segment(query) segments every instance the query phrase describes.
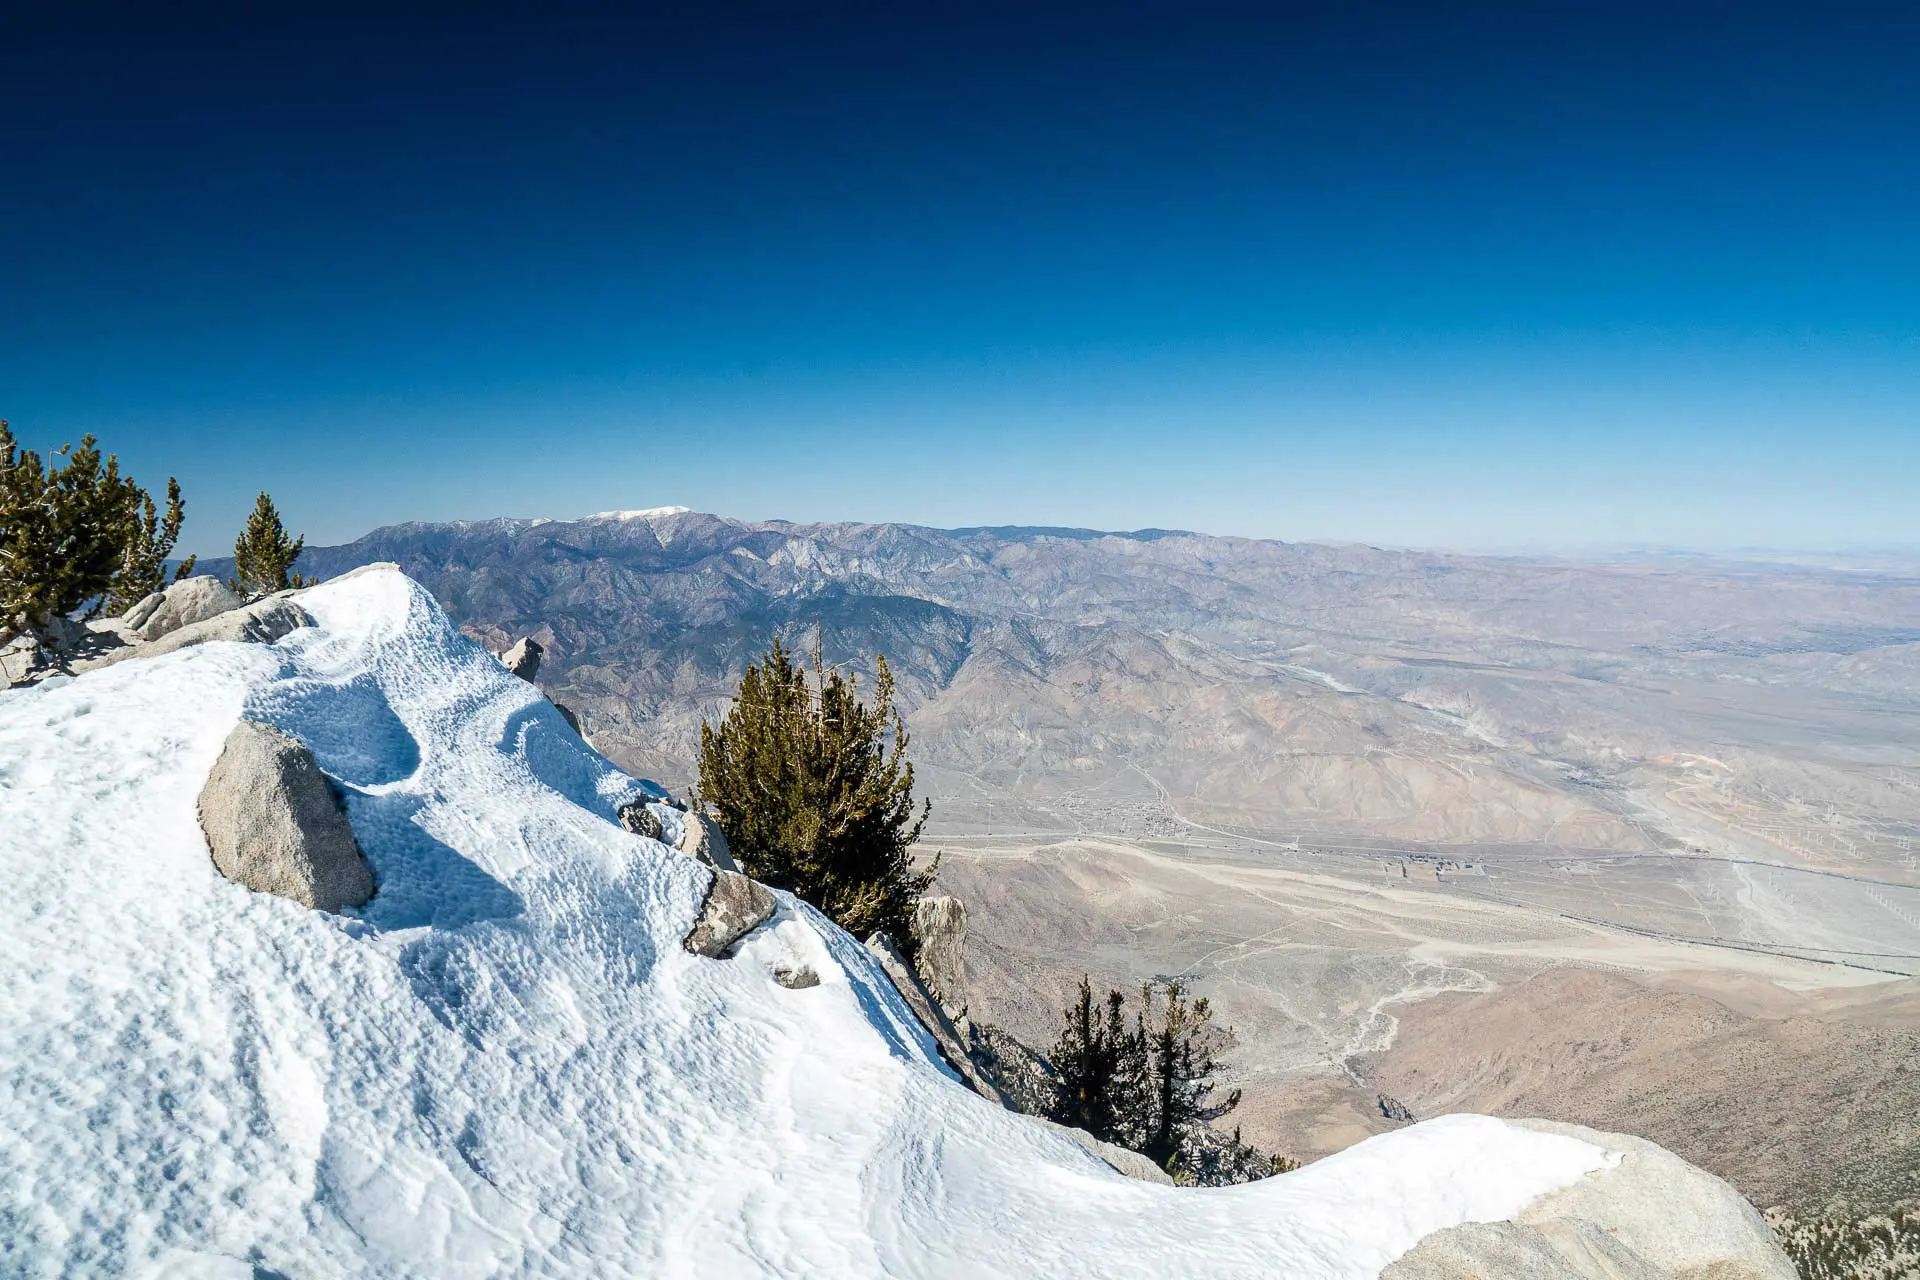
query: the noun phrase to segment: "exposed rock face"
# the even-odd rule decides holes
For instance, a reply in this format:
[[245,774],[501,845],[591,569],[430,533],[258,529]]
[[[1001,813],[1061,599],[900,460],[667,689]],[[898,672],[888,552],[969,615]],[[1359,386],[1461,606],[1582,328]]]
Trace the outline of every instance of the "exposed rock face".
[[1033,1122],[1074,1141],[1119,1172],[1130,1178],[1167,1185],[1174,1185],[1173,1178],[1147,1157],[1137,1152],[1098,1139],[1084,1130],[1059,1124],[1039,1116],[1028,1116]]
[[1002,1028],[969,1018],[961,1029],[966,1038],[970,1059],[1011,1101],[1016,1109],[1027,1115],[1044,1115],[1053,1104],[1057,1093],[1057,1074],[1041,1055]]
[[915,904],[914,925],[920,944],[917,961],[918,973],[928,990],[955,1019],[963,1017],[966,1011],[964,957],[968,913],[963,902],[951,896],[922,898]]
[[87,642],[92,637],[88,625],[63,616],[49,618],[40,629],[40,638],[45,645],[58,651],[69,651]]
[[866,940],[865,946],[878,960],[902,998],[934,1041],[944,1060],[974,1091],[1008,1109],[1014,1109],[1010,1100],[972,1061],[957,1030],[886,933],[877,931]]
[[533,682],[537,675],[544,650],[537,641],[528,637],[521,640],[503,654],[500,659],[511,673],[529,682]]
[[139,623],[132,623],[133,613],[146,607],[149,597],[131,610],[126,621],[137,628],[141,639],[155,641],[180,630],[241,607],[247,603],[245,598],[216,578],[208,576],[192,576],[171,584]]
[[0,647],[0,687],[24,684],[47,669],[51,661],[36,637],[31,634],[22,634]]
[[632,801],[621,807],[616,815],[620,824],[625,830],[651,840],[661,840],[663,832],[661,820],[649,808],[645,797]]
[[1458,1280],[1462,1277],[1510,1277],[1533,1280],[1795,1280],[1795,1270],[1760,1214],[1728,1184],[1646,1140],[1547,1121],[1519,1120],[1518,1126],[1571,1136],[1622,1154],[1619,1164],[1536,1201],[1509,1222],[1461,1225],[1429,1236],[1383,1271],[1381,1280]]
[[724,833],[718,823],[711,816],[688,811],[683,822],[683,833],[678,847],[680,851],[719,870],[737,872],[739,867],[732,855]]
[[121,616],[120,621],[124,627],[137,631],[148,622],[165,598],[164,590],[151,593],[143,598]]
[[158,656],[200,644],[217,641],[270,644],[300,627],[313,625],[313,618],[293,600],[280,596],[273,596],[177,629],[150,643],[131,645],[111,651],[98,659],[73,663],[75,671],[88,670],[135,658]]
[[777,904],[772,892],[764,886],[736,872],[716,870],[711,887],[694,926],[683,941],[688,952],[719,959],[735,942],[772,917]]
[[228,878],[258,892],[272,893],[312,908],[334,912],[365,903],[373,894],[373,879],[332,786],[304,745],[272,726],[243,720],[234,727],[200,794],[199,817],[216,867]]

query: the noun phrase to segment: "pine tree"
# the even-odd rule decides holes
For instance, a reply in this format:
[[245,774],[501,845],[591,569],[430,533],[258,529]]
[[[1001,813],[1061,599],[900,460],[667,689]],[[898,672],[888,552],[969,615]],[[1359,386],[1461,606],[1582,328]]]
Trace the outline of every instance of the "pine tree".
[[1047,1116],[1059,1123],[1082,1129],[1104,1141],[1130,1145],[1137,1125],[1140,1056],[1138,1044],[1126,1028],[1123,1016],[1124,997],[1118,990],[1107,993],[1104,1018],[1097,1010],[1088,978],[1083,976],[1076,1002],[1065,1011],[1065,1027],[1052,1052],[1052,1064],[1057,1074],[1058,1094]]
[[1125,998],[1118,989],[1107,993],[1104,1017],[1094,999],[1089,979],[1083,976],[1076,1001],[1064,1011],[1064,1030],[1051,1055],[1057,1092],[1048,1117],[1146,1155],[1181,1181],[1222,1186],[1290,1170],[1294,1163],[1244,1144],[1237,1129],[1229,1137],[1211,1124],[1233,1110],[1242,1099],[1238,1089],[1216,1098],[1214,1083],[1220,1067],[1215,1055],[1221,1039],[1206,999],[1190,999],[1183,984],[1171,981],[1160,996],[1152,985],[1143,986],[1130,1029],[1125,1018]]
[[83,437],[78,448],[64,446],[47,461],[33,450],[19,450],[9,425],[0,420],[0,636],[43,630],[92,601],[96,609],[124,562],[145,492],[119,472],[117,457],[103,457],[92,434]]
[[1238,1089],[1218,1101],[1213,1096],[1214,1080],[1219,1070],[1208,999],[1189,1000],[1181,982],[1171,981],[1156,1014],[1153,988],[1143,986],[1136,1033],[1143,1047],[1148,1090],[1144,1099],[1143,1134],[1139,1150],[1171,1171],[1188,1138],[1234,1109],[1242,1098]]
[[915,871],[910,850],[924,827],[930,806],[923,802],[916,815],[908,734],[893,702],[895,683],[884,657],[878,660],[873,703],[860,701],[855,680],[825,668],[818,642],[813,653],[811,680],[777,638],[761,663],[747,668],[732,708],[718,726],[702,722],[699,800],[715,814],[743,868],[758,879],[803,897],[858,937],[885,929],[910,961],[917,953],[912,906],[934,879],[935,869]]
[[[184,505],[177,479],[169,476],[164,516],[158,511],[150,495],[142,493],[130,525],[121,565],[109,589],[104,605],[105,612],[115,615],[123,613],[148,595],[164,589],[168,584],[166,562],[179,537],[184,515]],[[171,581],[177,582],[191,573],[198,557],[189,556],[172,574]]]
[[262,490],[234,549],[235,571],[228,583],[234,590],[249,594],[266,594],[311,584],[314,580],[289,573],[304,548],[304,537],[290,540],[270,495]]

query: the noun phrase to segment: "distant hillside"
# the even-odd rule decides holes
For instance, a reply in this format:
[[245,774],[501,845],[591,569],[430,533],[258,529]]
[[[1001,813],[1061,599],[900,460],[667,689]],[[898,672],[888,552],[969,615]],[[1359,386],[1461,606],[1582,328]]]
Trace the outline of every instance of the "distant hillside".
[[1608,848],[1653,848],[1680,840],[1614,794],[1652,759],[1681,750],[1773,752],[1763,734],[1730,743],[1689,699],[1726,682],[1831,684],[1849,696],[1907,678],[1920,628],[1920,581],[1803,569],[1715,564],[1586,564],[1274,542],[1158,530],[1119,533],[1040,527],[934,529],[908,525],[753,522],[666,508],[570,521],[497,520],[388,526],[345,546],[309,550],[302,569],[322,576],[387,559],[427,585],[469,632],[498,647],[531,632],[549,647],[544,680],[584,717],[597,743],[623,762],[684,785],[701,716],[719,712],[743,668],[776,632],[800,643],[820,629],[829,662],[861,662],[882,651],[901,675],[924,772],[937,798],[937,830],[967,829],[980,787],[1008,790],[1031,824],[1072,831],[1108,800],[1169,806],[1183,817],[1247,830],[1345,832],[1423,842],[1540,842]]

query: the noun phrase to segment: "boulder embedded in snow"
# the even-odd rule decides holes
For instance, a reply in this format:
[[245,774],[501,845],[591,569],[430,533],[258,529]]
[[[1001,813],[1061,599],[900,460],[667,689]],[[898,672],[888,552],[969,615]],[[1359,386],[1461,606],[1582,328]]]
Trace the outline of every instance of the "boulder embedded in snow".
[[617,820],[625,830],[650,840],[661,840],[663,832],[661,820],[649,809],[647,797],[640,797],[622,806],[616,813]]
[[1620,1153],[1619,1162],[1537,1199],[1507,1222],[1462,1224],[1431,1234],[1382,1272],[1382,1280],[1452,1280],[1470,1275],[1538,1280],[1794,1280],[1796,1271],[1758,1211],[1727,1183],[1646,1140],[1543,1120],[1511,1121],[1524,1129],[1570,1137]]
[[271,726],[244,719],[234,726],[199,796],[199,817],[214,863],[225,877],[256,891],[275,894],[311,908],[334,912],[364,904],[373,894],[372,876],[332,786],[304,744]]
[[800,964],[788,966],[776,966],[771,970],[774,981],[783,987],[795,990],[815,988],[820,984],[820,978],[816,970],[809,965]]
[[967,927],[967,915],[964,903],[951,896],[921,898],[915,903],[914,926],[920,944],[917,961],[918,974],[929,991],[954,1018],[964,1017],[966,1009],[964,994],[964,951]]
[[973,1091],[1009,1110],[1014,1109],[1010,1100],[972,1061],[956,1028],[887,934],[883,931],[873,933],[865,942],[866,949],[877,959],[898,993],[939,1049],[941,1056]]
[[732,855],[724,833],[717,821],[707,815],[689,811],[684,818],[681,838],[676,848],[683,853],[718,870],[736,872],[740,869]]
[[543,654],[543,647],[529,636],[519,641],[501,656],[501,661],[511,673],[528,682],[535,680]]
[[777,904],[772,892],[763,885],[735,872],[714,870],[712,883],[694,926],[683,940],[688,952],[718,959],[737,941],[772,917]]
[[[131,612],[128,618],[129,625],[137,626],[140,638],[150,642],[241,607],[247,603],[246,599],[217,578],[209,576],[192,576],[171,584],[139,623],[133,623]],[[143,600],[135,609],[142,609],[148,601]]]

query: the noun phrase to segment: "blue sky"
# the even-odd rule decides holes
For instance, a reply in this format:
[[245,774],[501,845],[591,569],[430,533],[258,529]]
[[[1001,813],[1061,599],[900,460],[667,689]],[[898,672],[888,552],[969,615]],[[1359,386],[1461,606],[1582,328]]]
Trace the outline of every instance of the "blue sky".
[[894,4],[783,16],[742,6],[332,11],[238,23],[232,11],[71,4],[0,21],[0,413],[36,445],[96,432],[150,486],[181,476],[195,550],[221,550],[261,486],[318,543],[401,519],[570,514],[674,502],[750,517],[1185,527],[1223,533],[1471,548],[1828,547],[1920,541],[1920,88],[1911,73],[1920,21],[1911,7],[1617,6],[983,7],[941,16]]

